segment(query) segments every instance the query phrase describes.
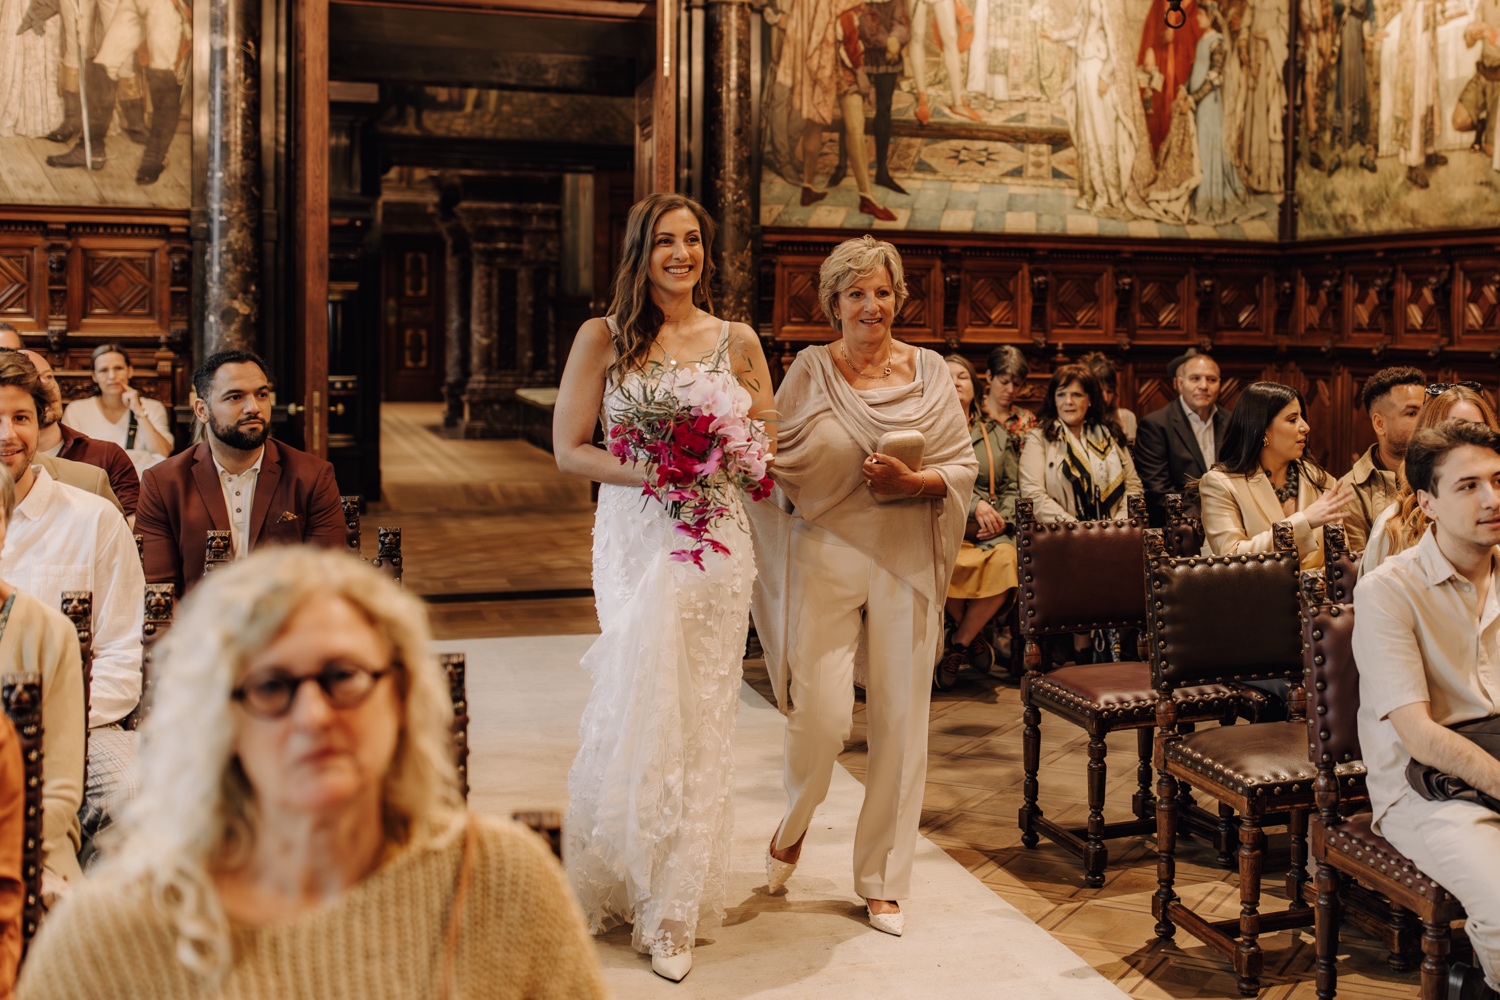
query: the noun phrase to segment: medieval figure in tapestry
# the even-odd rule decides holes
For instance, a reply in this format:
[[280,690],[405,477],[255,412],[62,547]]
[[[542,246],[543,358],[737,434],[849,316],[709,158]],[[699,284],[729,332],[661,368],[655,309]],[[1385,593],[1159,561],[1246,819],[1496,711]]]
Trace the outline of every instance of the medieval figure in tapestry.
[[0,201],[37,204],[108,205],[183,208],[189,207],[190,141],[185,125],[192,46],[192,14],[189,0],[0,0]]
[[1282,77],[1289,53],[1286,0],[1185,1],[1188,23],[1177,31],[1165,27],[1166,0],[771,0],[764,12],[766,36],[762,102],[762,223],[770,225],[1274,240],[1284,181],[1284,119],[1289,101]]
[[1298,236],[1321,237],[1410,229],[1429,230],[1493,225],[1500,212],[1500,156],[1493,137],[1500,99],[1500,0],[1301,0],[1300,18],[1306,103],[1300,126],[1297,186],[1299,197]]

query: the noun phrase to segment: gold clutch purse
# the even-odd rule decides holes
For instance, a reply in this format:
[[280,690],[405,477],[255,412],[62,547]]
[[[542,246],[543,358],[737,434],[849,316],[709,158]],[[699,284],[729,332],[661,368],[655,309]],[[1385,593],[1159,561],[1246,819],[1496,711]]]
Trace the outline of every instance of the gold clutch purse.
[[[920,471],[925,447],[925,436],[918,430],[899,430],[886,433],[879,438],[875,451],[899,460],[913,471]],[[882,494],[878,493],[874,495],[878,502],[887,503],[909,498],[899,493],[893,494]]]

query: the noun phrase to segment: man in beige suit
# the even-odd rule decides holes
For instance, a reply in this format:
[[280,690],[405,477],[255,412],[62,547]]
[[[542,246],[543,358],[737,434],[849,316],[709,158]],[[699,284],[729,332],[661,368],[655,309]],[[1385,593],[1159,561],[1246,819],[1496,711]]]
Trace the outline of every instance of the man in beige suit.
[[1363,389],[1363,401],[1377,439],[1339,482],[1353,489],[1354,499],[1343,520],[1347,546],[1354,552],[1363,551],[1374,520],[1395,500],[1398,489],[1397,474],[1425,399],[1426,376],[1417,368],[1398,366],[1381,369],[1367,380]]

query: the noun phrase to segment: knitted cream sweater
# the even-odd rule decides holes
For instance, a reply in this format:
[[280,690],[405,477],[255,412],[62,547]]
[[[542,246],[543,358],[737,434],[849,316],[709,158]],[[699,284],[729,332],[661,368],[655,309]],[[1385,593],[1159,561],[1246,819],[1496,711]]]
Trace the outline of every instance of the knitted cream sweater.
[[[101,883],[80,885],[46,919],[22,967],[18,1000],[295,1000],[441,1000],[444,945],[464,844],[462,835],[445,847],[407,849],[327,908],[272,927],[233,929],[233,966],[221,990],[214,990],[178,963],[168,925],[142,890]],[[574,998],[607,997],[591,940],[560,868],[535,834],[515,825],[477,820],[478,834],[448,1000]]]

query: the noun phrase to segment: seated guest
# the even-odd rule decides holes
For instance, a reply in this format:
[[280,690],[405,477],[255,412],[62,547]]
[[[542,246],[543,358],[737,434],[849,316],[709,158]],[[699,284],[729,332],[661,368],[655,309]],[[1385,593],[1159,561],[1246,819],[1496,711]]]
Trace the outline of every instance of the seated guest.
[[[43,815],[43,897],[49,903],[64,891],[65,885],[83,878],[77,856],[81,846],[79,812],[83,801],[86,728],[84,687],[79,645],[74,625],[54,606],[49,606],[0,578],[0,617],[5,623],[0,629],[0,673],[34,673],[41,681],[42,713]],[[12,524],[16,505],[15,483],[4,466],[0,466],[0,552],[5,546],[7,529]]]
[[[1402,471],[1397,469],[1398,488],[1393,500],[1372,524],[1360,561],[1360,577],[1382,564],[1385,559],[1414,545],[1428,527],[1429,523]],[[1447,419],[1456,419],[1487,426],[1500,432],[1500,419],[1483,395],[1477,391],[1478,383],[1451,385],[1438,384],[1427,387],[1428,399],[1417,420],[1415,432],[1433,427]]]
[[1363,402],[1377,439],[1339,482],[1352,487],[1354,498],[1342,521],[1348,548],[1355,553],[1363,550],[1373,522],[1394,500],[1398,491],[1397,472],[1409,439],[1416,427],[1425,397],[1426,376],[1413,367],[1388,367],[1373,374],[1365,383],[1362,394]]
[[1191,495],[1189,489],[1217,460],[1219,443],[1223,441],[1229,421],[1229,411],[1218,404],[1221,381],[1219,367],[1210,355],[1192,352],[1173,360],[1168,372],[1180,397],[1142,419],[1138,428],[1134,458],[1143,484],[1151,525],[1159,528],[1165,525],[1165,497],[1170,494]]
[[68,403],[63,414],[63,422],[72,428],[91,437],[117,444],[126,451],[139,472],[151,467],[173,452],[173,439],[170,418],[163,403],[142,394],[130,385],[134,372],[123,347],[109,342],[96,348],[92,356],[93,379],[99,390],[98,395]]
[[1039,426],[1031,429],[1020,457],[1020,497],[1032,501],[1038,521],[1065,521],[1120,518],[1126,516],[1126,496],[1142,494],[1142,487],[1125,442],[1124,431],[1105,402],[1097,380],[1089,368],[1075,364],[1060,366],[1053,374],[1041,407]]
[[0,348],[15,350],[20,350],[24,349],[24,343],[19,333],[14,325],[4,322],[0,322]]
[[287,547],[261,553],[216,573],[190,595],[152,659],[159,677],[141,751],[142,791],[123,821],[121,837],[98,874],[49,913],[28,955],[18,989],[26,1000],[103,997],[137,1000],[218,996],[588,998],[606,996],[593,945],[563,873],[538,836],[516,824],[468,816],[457,787],[447,681],[431,650],[424,606],[374,569],[343,554]]
[[0,714],[0,1000],[9,1000],[14,994],[14,986],[23,948],[22,920],[26,894],[24,882],[22,850],[25,837],[25,771],[18,738],[8,718]]
[[984,401],[985,414],[1009,434],[1018,450],[1023,447],[1027,432],[1037,424],[1036,415],[1030,410],[1015,404],[1015,396],[1025,384],[1029,373],[1029,367],[1021,351],[1014,346],[1002,345],[993,349],[987,358],[988,385]]
[[136,528],[143,538],[144,563],[147,581],[173,583],[181,595],[202,577],[208,530],[231,530],[234,558],[241,559],[263,545],[306,543],[335,548],[345,545],[345,523],[331,463],[271,439],[271,388],[262,360],[248,351],[225,351],[210,356],[194,374],[194,413],[205,434],[205,440],[145,473]]
[[89,714],[88,761],[81,826],[86,854],[94,836],[108,823],[115,801],[130,794],[136,745],[135,735],[119,726],[140,700],[144,582],[133,538],[118,511],[101,498],[56,481],[34,460],[40,414],[48,398],[31,364],[19,354],[0,352],[0,460],[14,480],[17,501],[0,554],[0,577],[47,608],[58,608],[63,591],[89,591],[92,595],[93,656]]
[[1353,648],[1360,672],[1358,724],[1375,830],[1462,902],[1467,914],[1466,933],[1483,974],[1454,965],[1447,995],[1454,1000],[1494,999],[1500,980],[1500,864],[1500,814],[1477,802],[1459,798],[1432,801],[1419,794],[1407,780],[1408,763],[1426,765],[1456,777],[1490,798],[1500,799],[1500,760],[1452,730],[1455,725],[1494,717],[1500,704],[1500,493],[1500,434],[1480,424],[1452,419],[1414,434],[1404,459],[1407,479],[1432,527],[1414,544],[1362,578],[1356,591]]
[[946,655],[955,656],[972,666],[980,662],[981,631],[1012,598],[1018,582],[1014,522],[1019,485],[1018,463],[1011,437],[984,413],[977,397],[975,371],[961,355],[950,355],[946,360],[968,422],[979,470],[968,511],[968,526],[947,591],[946,610],[956,624]]
[[1137,417],[1131,410],[1117,407],[1118,391],[1118,372],[1113,362],[1101,352],[1088,352],[1081,358],[1079,363],[1089,368],[1098,380],[1104,397],[1106,408],[1113,411],[1125,434],[1128,446],[1134,448],[1137,436]]
[[1353,496],[1350,487],[1338,484],[1304,455],[1308,431],[1301,394],[1293,387],[1271,382],[1255,382],[1246,388],[1235,405],[1215,466],[1199,480],[1201,512],[1208,547],[1215,556],[1274,551],[1272,525],[1286,520],[1292,524],[1303,570],[1323,567],[1322,525],[1340,521]]
[[35,351],[23,350],[22,354],[33,363],[49,396],[48,411],[43,415],[38,444],[38,456],[49,456],[96,467],[106,472],[113,497],[132,526],[139,495],[139,478],[133,463],[122,447],[107,441],[97,440],[61,423],[62,406],[61,397],[51,365],[43,355]]

